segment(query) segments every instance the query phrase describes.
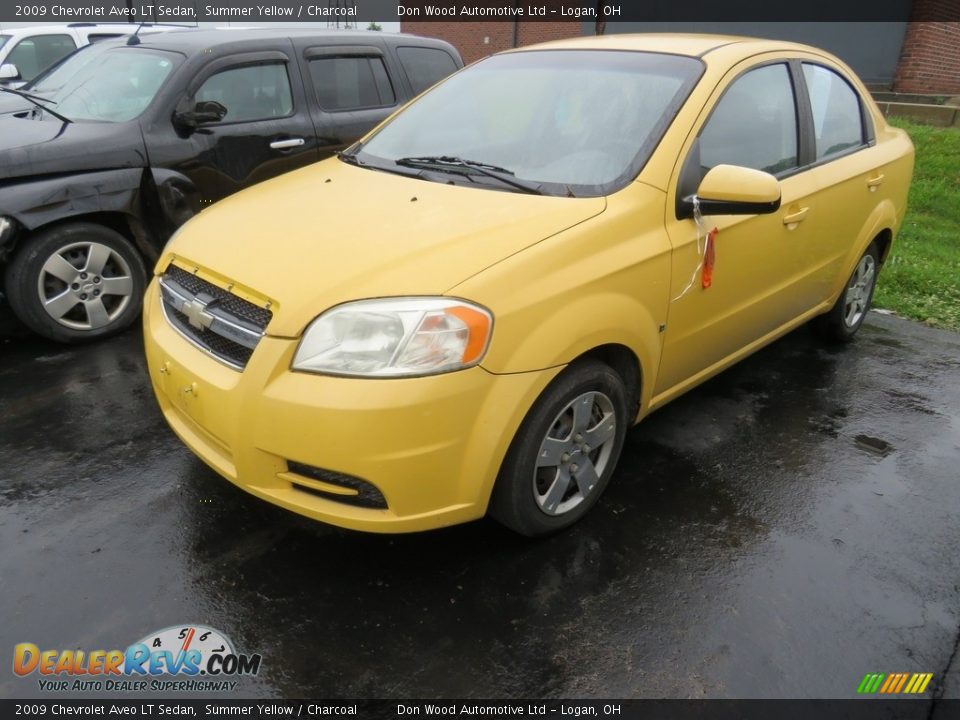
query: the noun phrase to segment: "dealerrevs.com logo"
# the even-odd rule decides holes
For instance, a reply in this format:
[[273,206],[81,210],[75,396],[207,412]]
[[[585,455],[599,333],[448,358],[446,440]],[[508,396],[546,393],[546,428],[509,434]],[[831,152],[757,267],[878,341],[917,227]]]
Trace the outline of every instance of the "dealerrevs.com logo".
[[200,625],[170,626],[151,634],[121,650],[77,650],[40,649],[36,644],[25,642],[14,646],[13,667],[14,674],[23,678],[37,673],[39,689],[46,691],[216,691],[235,690],[239,683],[236,677],[258,675],[262,658],[260,654],[243,654],[236,652],[230,639],[218,630]]

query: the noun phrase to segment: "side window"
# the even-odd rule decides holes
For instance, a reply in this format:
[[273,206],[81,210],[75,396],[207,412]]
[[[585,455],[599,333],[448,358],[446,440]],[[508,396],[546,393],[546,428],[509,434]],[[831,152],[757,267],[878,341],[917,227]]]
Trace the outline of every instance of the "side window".
[[195,102],[217,101],[227,108],[227,114],[224,119],[225,123],[263,120],[284,117],[290,114],[293,108],[292,92],[285,63],[271,63],[232,68],[215,74],[206,80],[195,95]]
[[15,46],[6,58],[5,63],[13,63],[19,71],[21,80],[30,81],[41,72],[74,50],[76,46],[72,38],[68,35],[39,35],[24,39]]
[[736,165],[777,174],[798,166],[798,136],[797,115],[792,83],[787,64],[772,64],[750,71],[735,80],[721,98],[700,134],[700,152],[702,171],[706,171],[720,164]]
[[124,37],[124,35],[120,33],[92,33],[87,36],[87,40],[92,44],[100,41],[108,39],[112,39],[120,37]]
[[433,48],[413,47],[397,47],[397,53],[402,66],[411,84],[414,94],[419,94],[457,70],[457,66],[453,58],[445,51]]
[[802,68],[810,99],[813,118],[817,160],[853,147],[857,147],[864,142],[860,100],[849,84],[833,71],[821,66],[803,63]]
[[318,103],[322,109],[330,111],[348,110],[389,106],[395,104],[396,98],[385,67],[381,57],[359,57],[329,57],[312,59],[309,63],[310,72]]

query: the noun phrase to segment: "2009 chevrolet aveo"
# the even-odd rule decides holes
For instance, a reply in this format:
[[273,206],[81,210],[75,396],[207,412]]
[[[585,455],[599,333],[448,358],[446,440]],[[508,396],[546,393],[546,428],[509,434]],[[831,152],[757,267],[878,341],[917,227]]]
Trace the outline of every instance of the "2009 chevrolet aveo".
[[511,51],[480,61],[434,87],[340,156],[240,192],[192,219],[166,247],[145,302],[146,349],[153,386],[166,419],[186,444],[221,475],[262,499],[324,522],[365,531],[400,532],[440,527],[490,514],[517,532],[539,536],[571,525],[594,505],[612,476],[628,427],[656,408],[816,315],[827,335],[848,340],[863,323],[878,274],[904,215],[914,151],[906,134],[887,125],[859,79],[838,59],[810,47],[734,37],[656,35],[585,38]]

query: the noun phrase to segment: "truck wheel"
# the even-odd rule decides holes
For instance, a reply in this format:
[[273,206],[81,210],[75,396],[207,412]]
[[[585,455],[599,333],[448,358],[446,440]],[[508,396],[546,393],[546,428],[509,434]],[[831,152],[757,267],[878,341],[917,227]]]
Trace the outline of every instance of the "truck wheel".
[[499,474],[491,500],[490,513],[497,520],[518,533],[530,536],[546,535],[568,527],[583,517],[596,502],[608,483],[620,454],[629,422],[627,407],[627,391],[620,376],[607,365],[594,359],[572,364],[548,386],[527,415],[511,445]]
[[832,309],[826,314],[818,318],[818,328],[823,336],[828,340],[836,342],[849,342],[860,328],[868,312],[873,295],[880,266],[878,249],[875,243],[871,243],[858,262],[852,274]]
[[140,255],[128,240],[114,230],[93,223],[78,222],[52,227],[26,239],[6,268],[5,286],[12,310],[29,327],[38,334],[58,342],[72,343],[110,336],[128,327],[139,315],[146,282],[146,270]]

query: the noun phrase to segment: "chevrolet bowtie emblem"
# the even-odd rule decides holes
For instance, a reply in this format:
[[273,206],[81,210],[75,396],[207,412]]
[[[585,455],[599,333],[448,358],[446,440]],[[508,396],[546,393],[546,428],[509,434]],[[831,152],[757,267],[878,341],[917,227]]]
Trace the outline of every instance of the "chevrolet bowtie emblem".
[[201,330],[210,328],[213,323],[214,318],[212,314],[205,312],[206,304],[196,300],[184,301],[180,310],[186,317],[190,325]]

